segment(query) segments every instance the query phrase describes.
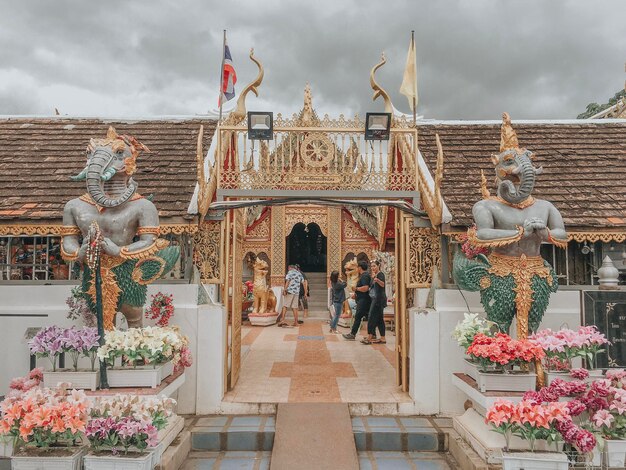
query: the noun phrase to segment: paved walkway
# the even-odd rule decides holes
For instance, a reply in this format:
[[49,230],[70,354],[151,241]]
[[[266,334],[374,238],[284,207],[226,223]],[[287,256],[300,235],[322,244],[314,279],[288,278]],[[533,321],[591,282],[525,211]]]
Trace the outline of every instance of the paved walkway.
[[[346,341],[339,335],[328,335],[328,324],[322,321],[310,319],[297,328],[261,327],[242,326],[244,356],[239,380],[235,388],[226,394],[224,401],[260,403],[311,402],[380,403],[410,402],[410,397],[395,385],[395,334],[387,332],[387,345],[364,345],[358,341]],[[345,333],[349,329],[339,329]]]
[[347,404],[296,403],[292,404],[279,404],[276,420],[276,431],[271,459],[270,470],[286,470],[290,469],[307,470],[333,470],[337,469],[358,470],[359,463],[352,430],[351,420]]

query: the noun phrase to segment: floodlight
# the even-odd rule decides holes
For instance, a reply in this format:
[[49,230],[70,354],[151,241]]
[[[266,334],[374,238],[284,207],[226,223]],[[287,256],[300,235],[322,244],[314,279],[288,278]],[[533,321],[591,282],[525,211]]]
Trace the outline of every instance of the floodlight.
[[248,138],[251,140],[273,140],[273,112],[248,112]]

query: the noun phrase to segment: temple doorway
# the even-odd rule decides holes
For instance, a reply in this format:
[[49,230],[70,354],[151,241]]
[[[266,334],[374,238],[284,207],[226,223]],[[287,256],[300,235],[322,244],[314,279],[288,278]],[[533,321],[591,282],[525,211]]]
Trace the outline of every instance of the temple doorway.
[[303,272],[310,273],[326,273],[327,269],[327,237],[323,234],[319,225],[313,222],[306,225],[300,222],[295,224],[286,239],[286,265],[298,264]]

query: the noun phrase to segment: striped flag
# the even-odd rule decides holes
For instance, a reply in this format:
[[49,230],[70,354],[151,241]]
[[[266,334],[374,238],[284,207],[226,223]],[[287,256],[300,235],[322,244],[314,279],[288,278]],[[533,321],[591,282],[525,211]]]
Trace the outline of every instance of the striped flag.
[[222,96],[225,102],[231,100],[235,95],[234,85],[236,84],[237,78],[236,72],[234,68],[228,44],[224,41],[224,52],[223,63],[221,92],[219,104],[220,106],[222,103]]

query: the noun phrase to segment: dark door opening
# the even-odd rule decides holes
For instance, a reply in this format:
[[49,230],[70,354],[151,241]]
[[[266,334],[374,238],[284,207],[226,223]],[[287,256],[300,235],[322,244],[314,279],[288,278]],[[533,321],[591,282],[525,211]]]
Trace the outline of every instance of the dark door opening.
[[286,246],[287,256],[286,257],[287,265],[294,264],[298,264],[303,272],[327,272],[327,238],[316,223],[310,223],[306,225],[303,223],[297,223],[287,237],[286,242]]

